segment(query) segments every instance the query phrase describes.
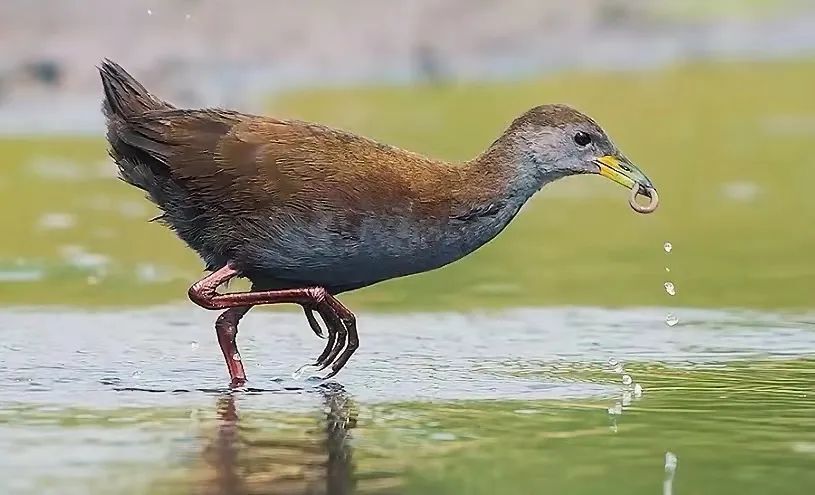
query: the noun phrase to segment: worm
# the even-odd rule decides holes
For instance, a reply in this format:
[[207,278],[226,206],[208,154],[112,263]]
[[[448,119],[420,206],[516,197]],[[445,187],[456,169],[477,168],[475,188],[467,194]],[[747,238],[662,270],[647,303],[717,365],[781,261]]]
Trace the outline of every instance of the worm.
[[649,203],[646,205],[640,205],[636,200],[641,191],[641,187],[639,184],[635,184],[631,190],[631,194],[629,199],[629,203],[632,208],[639,213],[647,214],[653,212],[657,207],[659,203],[659,198],[655,189],[651,188],[647,188],[646,193],[642,194],[649,198]]

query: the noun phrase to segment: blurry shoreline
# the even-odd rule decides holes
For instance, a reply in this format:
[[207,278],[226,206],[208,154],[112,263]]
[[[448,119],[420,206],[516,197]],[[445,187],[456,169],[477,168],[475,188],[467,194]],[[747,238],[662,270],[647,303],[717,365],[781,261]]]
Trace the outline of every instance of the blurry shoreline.
[[631,0],[581,0],[573,2],[485,1],[478,2],[414,0],[394,6],[371,0],[356,0],[337,4],[316,0],[299,2],[259,1],[242,2],[240,9],[221,1],[160,3],[140,0],[116,5],[100,0],[85,0],[70,3],[9,0],[0,6],[0,135],[99,135],[103,130],[96,66],[104,56],[119,61],[154,92],[182,107],[222,106],[263,114],[269,95],[293,89],[358,85],[428,84],[517,79],[569,71],[626,71],[652,69],[698,61],[732,61],[806,58],[815,53],[815,6],[805,2],[776,0],[764,6],[718,9],[694,1],[658,0],[647,4]]

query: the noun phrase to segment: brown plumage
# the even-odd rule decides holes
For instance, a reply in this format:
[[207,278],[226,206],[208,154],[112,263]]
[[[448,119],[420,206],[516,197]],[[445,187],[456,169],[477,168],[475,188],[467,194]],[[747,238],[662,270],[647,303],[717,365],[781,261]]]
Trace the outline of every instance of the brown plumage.
[[[357,346],[354,316],[333,296],[391,278],[434,269],[461,258],[496,236],[510,221],[527,199],[545,184],[566,175],[601,172],[619,182],[651,191],[650,181],[623,157],[595,121],[568,106],[556,105],[537,106],[521,116],[481,155],[462,164],[440,161],[347,132],[312,123],[259,116],[218,109],[182,110],[158,99],[116,64],[106,60],[101,68],[111,153],[125,181],[142,189],[163,212],[162,220],[202,257],[212,274],[190,288],[190,298],[209,309],[227,309],[215,326],[234,382],[242,383],[245,378],[234,341],[238,320],[254,304],[290,302],[302,305],[314,332],[323,334],[311,311],[318,311],[328,329],[329,343],[316,365],[338,372]],[[217,294],[215,288],[236,275],[251,279],[253,291],[240,294]]]

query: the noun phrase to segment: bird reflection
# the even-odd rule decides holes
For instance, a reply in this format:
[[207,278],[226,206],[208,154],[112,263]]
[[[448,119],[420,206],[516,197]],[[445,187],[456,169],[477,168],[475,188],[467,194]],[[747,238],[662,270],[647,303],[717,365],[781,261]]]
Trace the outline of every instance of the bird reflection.
[[207,475],[202,487],[195,493],[232,495],[245,494],[310,494],[343,495],[355,492],[354,467],[350,442],[350,430],[356,426],[356,407],[341,385],[332,382],[303,392],[321,395],[322,412],[316,425],[313,416],[280,413],[281,417],[258,419],[251,416],[242,420],[234,393],[227,393],[219,398],[217,404],[218,425],[213,439],[206,445],[203,455]]

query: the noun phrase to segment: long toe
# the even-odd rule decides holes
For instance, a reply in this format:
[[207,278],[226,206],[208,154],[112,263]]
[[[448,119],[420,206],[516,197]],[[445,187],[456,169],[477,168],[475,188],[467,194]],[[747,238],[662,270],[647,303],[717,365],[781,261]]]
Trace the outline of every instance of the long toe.
[[325,333],[314,315],[314,309],[307,306],[303,306],[304,312],[310,327],[315,334],[319,337],[324,339],[327,338],[328,334],[326,331]]
[[346,345],[347,337],[348,333],[344,326],[341,325],[339,329],[337,330],[336,341],[330,353],[325,357],[318,370],[326,369],[330,365],[331,365]]
[[328,379],[336,375],[347,363],[359,346],[359,341],[355,321],[354,319],[348,319],[346,324],[348,333],[347,344],[344,351],[338,357],[331,367],[331,371],[323,379]]
[[339,333],[335,331],[329,333],[328,340],[324,349],[317,359],[314,365],[320,369],[324,369],[327,359],[333,349],[337,339],[337,333]]

